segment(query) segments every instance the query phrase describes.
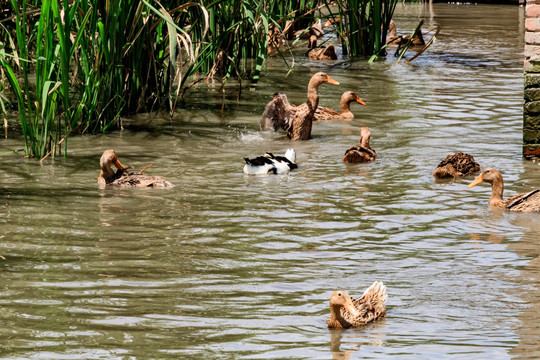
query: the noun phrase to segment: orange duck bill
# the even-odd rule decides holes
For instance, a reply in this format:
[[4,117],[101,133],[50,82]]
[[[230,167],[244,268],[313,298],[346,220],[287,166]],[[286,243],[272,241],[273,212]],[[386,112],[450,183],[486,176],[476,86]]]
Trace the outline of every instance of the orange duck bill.
[[122,165],[118,159],[117,157],[113,162],[114,166],[118,169],[121,170],[125,170],[129,168],[130,167],[124,167],[126,166]]
[[468,188],[474,187],[475,186],[483,182],[484,182],[484,180],[482,174],[480,174],[475,180],[468,185]]
[[354,305],[351,298],[349,297],[348,296],[344,305],[343,305],[347,311],[355,317],[360,316],[360,312],[358,310]]
[[335,80],[328,75],[327,76],[327,82],[330,84],[336,85],[340,85],[340,83]]
[[361,99],[357,96],[356,98],[356,102],[362,105],[366,106],[367,104]]

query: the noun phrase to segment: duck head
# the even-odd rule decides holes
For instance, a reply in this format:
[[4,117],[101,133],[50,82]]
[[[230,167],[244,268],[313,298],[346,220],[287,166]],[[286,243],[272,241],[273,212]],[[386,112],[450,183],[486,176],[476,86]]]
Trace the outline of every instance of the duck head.
[[352,315],[356,317],[360,315],[360,313],[354,305],[350,297],[347,292],[342,290],[339,290],[334,292],[331,296],[330,301],[330,308],[336,311],[336,315],[340,313],[337,310],[343,307]]
[[361,134],[360,141],[361,145],[365,147],[369,147],[370,137],[370,131],[368,127],[362,127],[361,130]]
[[115,180],[116,176],[116,172],[112,168],[113,165],[122,172],[128,168],[121,164],[115,151],[111,149],[104,151],[100,159],[100,164],[101,170],[98,178],[98,182],[102,183],[108,183]]
[[482,172],[475,180],[468,185],[468,189],[469,188],[473,187],[483,182],[487,182],[491,184],[493,186],[494,183],[502,183],[503,181],[502,177],[499,171],[496,170],[492,168],[487,168],[482,171]]
[[345,103],[344,102],[349,104],[352,102],[356,102],[362,105],[367,105],[359,96],[352,91],[348,91],[342,94],[341,103]]

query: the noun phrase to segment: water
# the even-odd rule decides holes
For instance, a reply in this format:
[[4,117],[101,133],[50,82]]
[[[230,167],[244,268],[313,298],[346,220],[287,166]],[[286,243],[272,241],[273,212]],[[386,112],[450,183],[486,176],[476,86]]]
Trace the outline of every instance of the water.
[[[425,31],[438,24],[443,26],[437,43],[408,66],[394,63],[394,58],[368,65],[364,58],[319,63],[302,57],[298,49],[295,72],[285,81],[283,62],[271,60],[257,92],[244,91],[237,102],[234,83],[223,97],[212,83],[187,92],[187,109],[180,109],[171,121],[166,117],[142,116],[124,120],[125,130],[104,135],[70,138],[70,158],[40,163],[17,154],[2,157],[0,164],[0,271],[0,359],[128,359],[167,358],[196,359],[540,359],[539,216],[534,214],[516,214],[488,208],[489,185],[466,189],[473,177],[449,182],[435,182],[430,173],[446,155],[460,150],[472,154],[481,165],[499,168],[506,182],[506,196],[528,191],[540,183],[538,164],[521,160],[522,114],[523,9],[514,6],[436,5],[399,6],[395,17],[399,33],[413,30],[421,17],[426,20]],[[320,90],[322,105],[337,108],[341,92],[354,89],[369,105],[353,107],[356,118],[351,122],[315,123],[312,141],[291,143],[282,133],[259,132],[258,119],[273,91],[286,91],[293,102],[303,102],[310,73],[325,70],[343,85],[324,85]],[[389,293],[387,318],[359,329],[331,332],[325,325],[331,291],[341,288],[358,297],[375,279],[384,281]],[[163,176],[177,185],[173,189],[136,190],[99,189],[96,182],[100,154],[107,148],[115,148],[122,161],[139,169],[152,162],[146,173]],[[297,150],[299,170],[283,176],[249,177],[242,174],[243,157],[260,155],[267,150],[281,155],[291,145]],[[361,126],[369,126],[379,158],[371,164],[345,165],[340,161],[345,149],[358,140]],[[21,148],[22,140],[12,127],[7,140],[0,141],[0,152]]]

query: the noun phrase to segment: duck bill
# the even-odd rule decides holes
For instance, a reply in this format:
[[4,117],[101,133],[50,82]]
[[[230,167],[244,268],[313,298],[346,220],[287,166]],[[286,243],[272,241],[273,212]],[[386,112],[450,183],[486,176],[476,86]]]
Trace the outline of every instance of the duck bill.
[[483,182],[484,180],[482,176],[482,174],[480,174],[475,180],[468,185],[468,189],[469,188],[473,187]]
[[336,85],[340,85],[341,84],[329,76],[327,74],[327,80],[328,78],[327,82],[330,84]]
[[356,98],[356,102],[360,104],[365,106],[367,105],[363,100],[358,97]]
[[113,163],[117,169],[121,170],[125,170],[126,168],[125,166],[124,168],[124,164],[123,166],[117,158]]
[[358,310],[354,305],[351,299],[349,297],[344,305],[345,309],[352,315],[355,317],[360,316],[360,312]]

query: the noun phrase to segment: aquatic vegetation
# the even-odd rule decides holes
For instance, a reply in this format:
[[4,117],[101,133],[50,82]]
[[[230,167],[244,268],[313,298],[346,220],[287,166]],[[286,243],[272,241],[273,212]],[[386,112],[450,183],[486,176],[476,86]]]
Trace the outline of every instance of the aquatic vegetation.
[[[232,77],[257,82],[268,54],[268,36],[271,26],[281,32],[289,21],[298,29],[308,30],[320,15],[315,13],[330,4],[319,0],[260,1],[256,0],[239,0],[188,2],[137,0],[74,1],[60,0],[5,0],[0,20],[0,71],[11,91],[9,101],[16,105],[25,142],[26,155],[43,159],[48,156],[67,151],[67,137],[73,134],[104,132],[112,128],[122,128],[121,115],[167,108],[172,113],[181,94],[202,78],[214,77],[223,83]],[[396,1],[364,0],[337,2],[343,20],[339,24],[347,29],[342,37],[344,46],[351,54],[368,53],[379,47],[381,35],[380,24],[389,21]],[[8,99],[2,94],[0,98],[0,109]]]

